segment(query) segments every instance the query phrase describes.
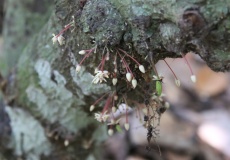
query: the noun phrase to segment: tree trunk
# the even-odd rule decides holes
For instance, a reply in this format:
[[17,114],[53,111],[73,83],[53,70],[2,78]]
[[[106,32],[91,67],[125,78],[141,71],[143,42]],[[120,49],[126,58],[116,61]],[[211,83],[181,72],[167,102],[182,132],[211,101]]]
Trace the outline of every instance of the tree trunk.
[[[230,31],[229,0],[218,1],[208,0],[179,1],[163,0],[159,1],[149,0],[144,1],[136,0],[57,0],[54,5],[50,1],[32,0],[8,0],[6,4],[6,13],[4,21],[3,35],[5,48],[0,60],[1,73],[5,76],[0,79],[2,92],[1,99],[5,101],[1,106],[0,115],[5,117],[0,124],[0,133],[7,138],[7,142],[1,144],[2,156],[9,160],[18,157],[31,160],[44,159],[50,160],[79,159],[99,159],[103,142],[107,137],[106,125],[99,124],[94,118],[93,113],[89,111],[91,104],[106,92],[116,92],[120,100],[125,95],[130,99],[137,99],[142,92],[138,89],[132,89],[131,85],[126,85],[125,74],[119,61],[117,78],[119,80],[115,88],[111,82],[112,78],[107,79],[108,83],[92,84],[94,69],[105,56],[108,50],[110,58],[104,65],[105,69],[112,73],[114,68],[113,60],[118,52],[123,53],[120,49],[132,54],[135,59],[145,66],[146,73],[142,74],[135,67],[135,63],[131,60],[127,61],[137,79],[139,88],[149,85],[154,88],[153,84],[149,82],[152,72],[152,64],[167,57],[176,58],[191,51],[201,56],[214,71],[230,71]],[[52,33],[57,34],[66,25],[72,22],[74,15],[74,26],[63,33],[65,40],[65,45],[52,44]],[[82,50],[88,50],[97,47],[96,53],[86,58],[79,73],[76,73],[75,68],[80,62],[84,56],[77,54]],[[101,111],[102,107],[97,107],[95,111]]]

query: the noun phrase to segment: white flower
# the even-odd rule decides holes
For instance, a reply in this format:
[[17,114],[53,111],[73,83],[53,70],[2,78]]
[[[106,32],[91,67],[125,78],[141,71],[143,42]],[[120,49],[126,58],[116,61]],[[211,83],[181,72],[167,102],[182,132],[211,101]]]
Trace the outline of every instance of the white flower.
[[52,39],[53,44],[55,44],[56,43],[58,39],[56,35],[54,34],[52,34],[53,38]]
[[79,51],[80,56],[81,55],[83,55],[87,52],[84,50],[83,50]]
[[197,76],[193,75],[190,77],[193,83],[197,82],[196,81],[196,77]]
[[113,85],[116,85],[118,80],[116,79],[118,78],[113,78],[112,81]]
[[93,81],[92,79],[92,83],[96,84],[101,83],[104,81],[107,82],[105,78],[109,78],[109,72],[105,70],[103,71],[99,70],[98,72],[97,70],[96,76],[95,74]]
[[130,82],[132,78],[132,77],[131,73],[127,72],[126,75],[127,80]]
[[143,73],[145,73],[145,69],[143,65],[139,65],[139,70]]
[[77,74],[81,69],[81,66],[79,65],[76,66],[76,70]]
[[137,84],[137,80],[136,79],[132,79],[132,85],[134,89],[136,88]]
[[100,122],[106,122],[106,121],[109,116],[109,115],[105,113],[107,112],[103,113],[102,113],[98,112],[100,113],[95,113],[95,119]]
[[57,39],[60,45],[63,45],[65,42],[64,38],[65,39],[61,34],[60,37],[59,35]]

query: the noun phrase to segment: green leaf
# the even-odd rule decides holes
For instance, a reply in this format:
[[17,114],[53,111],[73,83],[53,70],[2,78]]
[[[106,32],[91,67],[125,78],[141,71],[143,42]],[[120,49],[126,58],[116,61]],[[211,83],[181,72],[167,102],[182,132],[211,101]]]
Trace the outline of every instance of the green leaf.
[[121,133],[123,132],[121,126],[120,125],[116,125],[116,130]]
[[162,83],[160,81],[156,81],[156,91],[158,96],[160,96],[162,93]]

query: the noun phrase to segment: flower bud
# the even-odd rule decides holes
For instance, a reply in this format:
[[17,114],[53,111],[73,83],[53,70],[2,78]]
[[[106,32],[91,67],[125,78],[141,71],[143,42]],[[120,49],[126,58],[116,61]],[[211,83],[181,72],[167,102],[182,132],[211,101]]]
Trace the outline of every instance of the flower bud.
[[137,84],[137,80],[136,79],[132,79],[132,85],[134,89],[136,88]]
[[127,72],[126,75],[127,80],[130,82],[132,78],[132,77],[131,73]]
[[66,141],[65,139],[64,144],[66,147],[69,145],[69,141],[67,140]]
[[80,56],[81,55],[83,55],[87,52],[84,50],[83,50],[79,51]]
[[197,82],[196,81],[196,77],[197,76],[193,75],[190,77],[193,83]]
[[168,109],[170,106],[169,102],[165,102],[164,106],[166,106],[164,107]]
[[114,78],[113,77],[112,82],[114,86],[116,85],[118,80],[116,79],[118,78]]
[[113,129],[109,129],[108,132],[109,136],[112,136],[114,132]]
[[124,126],[127,131],[129,130],[129,123],[125,123]]
[[175,80],[175,84],[179,87],[180,87],[180,80],[176,79]]
[[139,70],[143,73],[145,73],[145,69],[143,65],[139,65]]
[[92,112],[94,110],[95,106],[93,105],[91,105],[90,108],[90,112]]
[[77,74],[81,69],[81,66],[79,65],[76,66],[76,70]]

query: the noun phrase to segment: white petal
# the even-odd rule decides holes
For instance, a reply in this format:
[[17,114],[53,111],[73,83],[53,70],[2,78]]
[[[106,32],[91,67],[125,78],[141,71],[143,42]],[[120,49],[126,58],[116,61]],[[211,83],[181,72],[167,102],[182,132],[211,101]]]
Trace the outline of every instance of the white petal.
[[54,45],[57,41],[57,38],[55,34],[51,34],[53,35],[52,41]]
[[81,66],[79,65],[76,66],[76,70],[77,74],[81,69]]
[[127,131],[129,130],[129,123],[125,123],[124,126]]
[[197,76],[193,75],[190,77],[193,83],[197,82],[196,81],[196,77]]
[[132,77],[131,73],[127,72],[126,75],[127,80],[130,82],[132,78]]
[[83,55],[87,52],[84,50],[83,50],[79,51],[80,56],[81,55]]
[[169,102],[165,102],[164,106],[168,109],[170,106]]
[[113,78],[112,81],[113,85],[116,85],[118,80],[116,79],[118,78]]
[[136,79],[132,79],[132,85],[134,89],[136,88],[137,84],[137,80]]
[[159,80],[158,76],[154,75],[153,76],[153,80]]
[[143,65],[139,65],[139,70],[143,73],[145,73],[145,69]]
[[69,145],[69,141],[67,140],[65,140],[64,143],[65,146],[68,146]]
[[112,136],[114,132],[113,129],[109,129],[108,132],[109,136]]
[[95,74],[99,71],[97,67],[96,67],[94,71]]
[[61,34],[60,37],[59,35],[57,39],[59,43],[61,45],[63,45],[65,43],[64,39],[65,39]]
[[98,83],[100,79],[99,78],[95,76],[93,80],[92,79],[92,83],[97,84]]
[[90,108],[90,112],[92,112],[94,110],[95,106],[93,105],[91,105]]
[[101,116],[103,117],[102,118],[103,122],[106,122],[107,118],[108,120],[109,115],[105,114]]

